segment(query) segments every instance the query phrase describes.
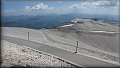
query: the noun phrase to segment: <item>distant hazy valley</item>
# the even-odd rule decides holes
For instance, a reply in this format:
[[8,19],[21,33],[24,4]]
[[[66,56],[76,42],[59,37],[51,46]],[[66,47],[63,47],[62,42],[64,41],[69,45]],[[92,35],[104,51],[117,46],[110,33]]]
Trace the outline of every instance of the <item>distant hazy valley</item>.
[[84,14],[64,14],[60,15],[52,14],[47,14],[49,15],[44,15],[30,16],[23,15],[17,16],[3,16],[3,19],[2,26],[9,27],[18,27],[31,28],[35,29],[48,28],[56,28],[56,27],[68,24],[69,24],[72,22],[70,21],[76,18],[89,18],[94,20],[98,19],[109,20],[114,21],[118,21],[118,20],[117,16],[105,15],[94,15],[90,14],[92,15],[88,14],[90,15]]

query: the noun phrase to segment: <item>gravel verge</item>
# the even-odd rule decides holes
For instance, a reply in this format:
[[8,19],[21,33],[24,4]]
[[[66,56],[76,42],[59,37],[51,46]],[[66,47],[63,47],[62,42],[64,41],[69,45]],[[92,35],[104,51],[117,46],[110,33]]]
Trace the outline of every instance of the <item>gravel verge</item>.
[[59,58],[54,57],[53,55],[49,55],[44,53],[40,51],[39,52],[29,47],[21,45],[16,45],[18,44],[13,43],[3,40],[2,41],[2,46],[1,44],[2,49],[2,53],[1,56],[2,62],[1,66],[4,67],[15,67],[19,66],[28,67],[72,67],[74,68],[77,67],[72,64]]

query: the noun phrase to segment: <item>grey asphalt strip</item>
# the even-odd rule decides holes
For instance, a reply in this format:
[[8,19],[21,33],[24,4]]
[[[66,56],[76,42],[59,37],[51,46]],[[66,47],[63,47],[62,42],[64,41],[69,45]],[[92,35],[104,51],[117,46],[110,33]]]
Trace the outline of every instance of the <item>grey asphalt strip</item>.
[[68,60],[77,64],[79,64],[80,68],[81,66],[90,67],[118,67],[118,65],[116,65],[102,61],[98,60],[85,56],[79,54],[75,54],[66,50],[61,49],[51,46],[44,44],[31,41],[30,41],[23,39],[13,37],[7,36],[2,35],[2,39],[8,41],[8,42],[12,42],[20,45],[25,45],[38,50],[51,54],[59,57],[64,59]]

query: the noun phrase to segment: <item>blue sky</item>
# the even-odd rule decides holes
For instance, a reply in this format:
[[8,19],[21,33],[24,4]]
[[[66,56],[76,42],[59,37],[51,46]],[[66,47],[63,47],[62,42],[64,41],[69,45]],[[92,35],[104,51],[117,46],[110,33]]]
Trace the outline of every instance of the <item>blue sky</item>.
[[2,0],[2,7],[3,15],[32,15],[47,14],[62,14],[75,13],[90,14],[108,15],[118,15],[119,2],[118,1],[120,0],[78,0],[74,1],[76,0],[72,1],[73,0],[69,1],[62,1],[58,0],[60,1],[54,0],[50,1],[48,0],[44,1],[46,0],[43,1],[39,0],[30,0],[32,1],[24,0],[26,1],[20,0]]

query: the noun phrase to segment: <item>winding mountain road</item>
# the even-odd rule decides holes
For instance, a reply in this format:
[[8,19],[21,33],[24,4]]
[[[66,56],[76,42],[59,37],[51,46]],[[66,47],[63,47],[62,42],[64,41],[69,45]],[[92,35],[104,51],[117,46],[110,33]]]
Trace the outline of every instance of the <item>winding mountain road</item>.
[[[26,32],[30,30],[23,29],[25,30],[21,29],[21,31],[24,33],[22,33],[19,32],[20,30],[19,28],[18,32],[18,33],[13,32],[15,31],[14,27],[13,30],[9,31],[11,29],[9,29],[6,31],[4,32],[3,30],[2,39],[8,41],[8,42],[12,42],[20,45],[25,45],[35,49],[38,50],[54,55],[61,58],[74,64],[81,67],[116,67],[120,66],[120,65],[116,64],[109,63],[104,61],[99,60],[89,57],[79,54],[76,54],[72,52],[58,48],[53,46],[48,46],[50,45],[44,44],[49,40],[46,40],[44,36],[41,34],[39,33],[35,35],[37,36],[33,35],[38,32],[39,31],[33,31],[33,33],[31,33],[32,35],[30,35],[30,39],[28,42],[27,38],[27,34],[24,34],[25,31]],[[39,39],[35,39],[36,37]],[[38,42],[34,41],[35,40],[38,40],[36,41]],[[33,41],[32,39],[33,39],[34,39]],[[43,40],[45,41],[42,41]],[[40,41],[42,42],[39,42]]]

